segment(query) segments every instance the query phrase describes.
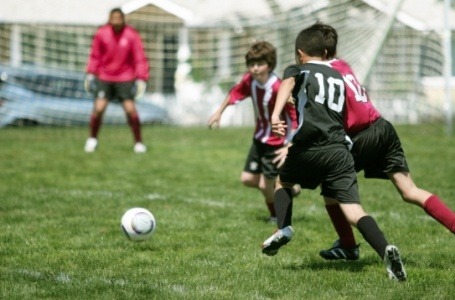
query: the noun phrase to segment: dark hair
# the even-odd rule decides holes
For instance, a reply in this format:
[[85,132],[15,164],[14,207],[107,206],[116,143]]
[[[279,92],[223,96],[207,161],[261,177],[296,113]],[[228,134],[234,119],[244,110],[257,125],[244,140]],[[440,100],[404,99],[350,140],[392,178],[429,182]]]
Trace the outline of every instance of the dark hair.
[[327,52],[327,58],[330,59],[335,57],[336,53],[338,37],[337,31],[331,26],[318,21],[318,22],[311,26],[312,27],[319,29],[323,34],[325,42],[325,44]]
[[268,64],[272,71],[276,66],[277,59],[277,55],[275,47],[271,43],[264,41],[259,41],[252,44],[249,50],[245,56],[245,60],[247,66],[252,63],[264,61]]
[[122,12],[121,8],[113,8],[110,12],[109,16],[110,15],[111,15],[115,13],[120,13],[123,18],[125,17],[123,11]]
[[325,59],[327,54],[325,40],[323,31],[319,28],[313,25],[309,27],[302,30],[298,35],[295,42],[295,51],[297,55],[299,50],[310,56],[320,57]]

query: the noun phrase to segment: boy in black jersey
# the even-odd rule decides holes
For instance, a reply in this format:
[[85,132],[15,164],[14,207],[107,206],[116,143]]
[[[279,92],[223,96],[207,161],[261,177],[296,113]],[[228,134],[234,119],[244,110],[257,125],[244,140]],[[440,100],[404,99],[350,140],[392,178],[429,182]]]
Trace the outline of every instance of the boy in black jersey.
[[[345,98],[345,85],[341,74],[336,71],[323,61],[327,54],[324,37],[319,30],[310,27],[300,32],[296,40],[296,59],[300,65],[300,73],[296,78],[293,93],[296,100],[298,127],[292,138],[292,145],[289,149],[287,157],[280,171],[275,190],[275,206],[277,217],[278,230],[262,244],[262,253],[269,255],[276,255],[280,247],[288,243],[292,239],[293,231],[291,226],[292,218],[292,186],[297,183],[303,188],[314,189],[321,185],[321,195],[336,199],[348,221],[351,225],[357,228],[365,239],[386,263],[388,275],[392,279],[402,281],[406,280],[406,273],[402,264],[397,247],[389,244],[373,218],[365,213],[360,203],[353,157],[349,151],[351,143],[343,128],[343,114]],[[286,126],[279,116],[285,103],[279,92],[271,120],[274,133],[283,136]]]

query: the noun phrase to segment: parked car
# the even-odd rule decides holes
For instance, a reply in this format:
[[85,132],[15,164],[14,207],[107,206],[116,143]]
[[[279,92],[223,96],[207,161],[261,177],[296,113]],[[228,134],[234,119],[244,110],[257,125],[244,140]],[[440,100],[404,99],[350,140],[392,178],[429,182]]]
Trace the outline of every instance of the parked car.
[[[57,125],[61,126],[84,125],[88,124],[93,106],[93,96],[85,91],[83,84],[85,74],[81,72],[58,71],[33,67],[16,68],[0,65],[0,127],[15,125]],[[136,105],[142,124],[165,123],[168,117],[165,109],[149,102],[137,101]],[[126,117],[120,102],[112,101],[109,105],[105,113],[103,124],[126,124]]]

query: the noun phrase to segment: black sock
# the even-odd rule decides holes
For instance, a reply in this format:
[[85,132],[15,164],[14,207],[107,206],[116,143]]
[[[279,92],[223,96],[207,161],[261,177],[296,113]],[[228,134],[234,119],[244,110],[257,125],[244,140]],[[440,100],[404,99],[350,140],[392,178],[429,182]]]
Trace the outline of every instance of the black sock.
[[384,257],[385,249],[388,243],[383,233],[378,226],[375,220],[370,216],[365,216],[360,218],[357,223],[357,227],[360,232],[364,238],[372,247],[378,254],[381,258],[381,261]]
[[276,190],[274,196],[274,204],[276,213],[278,229],[282,229],[283,228],[291,225],[292,219],[292,206],[293,202],[292,195],[292,189],[282,188]]

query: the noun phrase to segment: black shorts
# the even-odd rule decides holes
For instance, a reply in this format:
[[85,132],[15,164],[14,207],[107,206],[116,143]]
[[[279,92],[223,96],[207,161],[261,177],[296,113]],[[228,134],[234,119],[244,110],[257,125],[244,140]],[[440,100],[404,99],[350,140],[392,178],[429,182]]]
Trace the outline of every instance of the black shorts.
[[276,155],[274,152],[284,146],[272,146],[261,142],[255,139],[253,139],[244,167],[244,171],[255,174],[264,174],[264,176],[270,179],[275,179],[278,175],[278,169],[275,163],[272,162]]
[[400,140],[393,125],[385,119],[380,118],[368,128],[358,134],[352,138],[353,146],[351,152],[354,158],[356,171],[359,172],[363,170],[365,178],[371,178],[388,179],[387,173],[406,172],[410,172]]
[[97,84],[96,93],[95,91],[96,98],[105,98],[109,100],[114,101],[134,100],[135,92],[135,81],[121,82],[109,82],[98,80]]
[[280,170],[280,181],[285,183],[300,184],[301,187],[307,189],[314,189],[321,185],[321,195],[337,199],[340,203],[360,203],[356,175],[353,158],[346,146],[341,144],[327,147],[322,147],[318,149],[300,149],[296,144],[290,147],[284,164]]

